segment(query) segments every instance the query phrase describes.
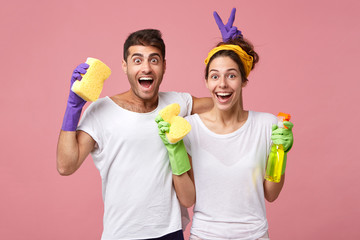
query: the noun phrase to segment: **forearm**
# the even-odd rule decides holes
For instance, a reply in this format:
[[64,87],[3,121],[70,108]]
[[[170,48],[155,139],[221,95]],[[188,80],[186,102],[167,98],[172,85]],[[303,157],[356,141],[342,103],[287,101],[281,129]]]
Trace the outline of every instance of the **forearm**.
[[79,151],[76,134],[76,131],[65,131],[61,130],[59,137],[57,149],[57,168],[58,172],[62,175],[69,175],[76,171],[78,167]]
[[283,187],[285,180],[285,173],[284,176],[283,174],[279,183],[272,182],[265,180],[264,181],[264,191],[265,199],[270,202],[271,202],[275,201],[278,197]]
[[193,99],[193,106],[191,114],[198,114],[209,111],[213,108],[214,104],[212,99],[208,97],[200,98],[192,97]]
[[192,206],[195,202],[196,197],[195,188],[194,184],[189,175],[187,171],[186,173],[185,173],[181,175],[173,175],[173,182],[176,193],[180,203],[185,207],[188,208]]
[[78,169],[89,154],[93,149],[95,145],[95,142],[91,136],[86,133],[82,131],[61,131],[58,142],[57,153],[57,168],[58,172],[62,175],[69,175],[73,173]]

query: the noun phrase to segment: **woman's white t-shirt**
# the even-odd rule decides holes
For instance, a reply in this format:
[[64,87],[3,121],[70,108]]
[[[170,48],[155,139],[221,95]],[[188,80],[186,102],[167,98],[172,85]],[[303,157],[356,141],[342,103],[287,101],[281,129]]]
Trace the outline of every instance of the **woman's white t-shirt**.
[[271,144],[271,133],[272,125],[277,123],[277,118],[272,114],[249,111],[248,119],[242,127],[229,134],[216,134],[208,129],[197,114],[186,117],[192,127],[190,133],[184,138],[184,142],[191,157],[196,189],[196,203],[194,207],[193,222],[190,233],[202,239],[256,239],[262,236],[267,232],[268,226],[266,215],[263,185],[266,163]]

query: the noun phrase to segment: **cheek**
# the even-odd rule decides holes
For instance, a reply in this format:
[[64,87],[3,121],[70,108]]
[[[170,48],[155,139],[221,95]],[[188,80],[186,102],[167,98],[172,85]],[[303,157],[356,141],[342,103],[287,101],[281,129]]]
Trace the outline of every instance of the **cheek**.
[[216,88],[216,84],[215,83],[210,81],[211,82],[207,82],[206,85],[206,86],[210,92],[213,92]]
[[136,66],[129,66],[127,70],[128,76],[135,77],[136,73],[137,75],[138,70]]
[[230,82],[230,84],[229,84],[231,88],[238,91],[242,89],[243,85],[241,81],[232,81],[234,82]]
[[207,80],[205,80],[205,84],[209,91],[210,89],[210,92],[212,88],[212,84],[211,81]]
[[165,68],[160,65],[159,65],[155,67],[155,70],[158,75],[163,75],[165,71]]

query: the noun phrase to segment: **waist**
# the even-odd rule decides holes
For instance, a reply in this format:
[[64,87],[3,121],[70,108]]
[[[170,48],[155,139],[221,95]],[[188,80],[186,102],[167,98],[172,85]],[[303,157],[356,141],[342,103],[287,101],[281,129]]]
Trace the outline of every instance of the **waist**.
[[238,218],[237,221],[224,219],[220,221],[219,220],[203,219],[202,220],[202,216],[195,216],[199,214],[194,214],[192,226],[190,231],[192,235],[194,235],[202,239],[213,239],[211,240],[220,239],[256,239],[261,237],[267,232],[268,228],[268,223],[266,217],[261,218],[250,216],[247,218]]

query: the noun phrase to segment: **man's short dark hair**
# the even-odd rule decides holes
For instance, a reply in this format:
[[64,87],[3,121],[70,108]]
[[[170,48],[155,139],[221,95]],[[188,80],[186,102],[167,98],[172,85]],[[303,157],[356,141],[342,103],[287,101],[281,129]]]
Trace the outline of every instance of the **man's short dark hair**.
[[123,55],[124,60],[127,61],[128,53],[129,55],[128,49],[132,46],[137,45],[148,46],[152,46],[158,48],[161,52],[164,61],[165,59],[165,45],[160,31],[155,29],[144,29],[132,33],[129,35],[124,44]]

